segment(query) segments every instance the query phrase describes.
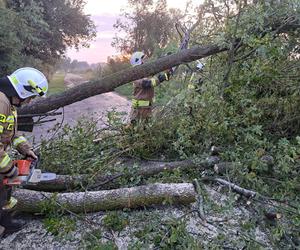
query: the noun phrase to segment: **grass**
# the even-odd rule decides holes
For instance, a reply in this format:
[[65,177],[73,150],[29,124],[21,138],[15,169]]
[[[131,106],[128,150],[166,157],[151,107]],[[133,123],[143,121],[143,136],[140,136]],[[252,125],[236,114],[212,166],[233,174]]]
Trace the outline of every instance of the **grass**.
[[49,83],[49,95],[50,95],[62,92],[65,90],[65,86],[64,81],[65,73],[61,72],[56,72],[58,73],[55,73]]
[[129,99],[133,98],[132,97],[133,92],[133,88],[132,83],[127,83],[127,84],[120,86],[115,89],[115,93],[116,92],[121,95]]

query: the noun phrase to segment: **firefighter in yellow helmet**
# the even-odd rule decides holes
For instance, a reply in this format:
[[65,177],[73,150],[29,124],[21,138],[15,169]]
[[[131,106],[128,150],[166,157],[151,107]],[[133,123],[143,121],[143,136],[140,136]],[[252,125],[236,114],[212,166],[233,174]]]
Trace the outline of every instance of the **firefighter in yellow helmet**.
[[[171,70],[161,73],[154,77],[150,78],[145,78],[137,80],[133,82],[133,89],[134,87],[133,93],[132,106],[130,116],[130,123],[133,124],[139,121],[143,121],[147,120],[151,117],[152,111],[153,100],[155,93],[154,88],[164,81],[168,81],[171,74]],[[145,59],[145,54],[140,51],[133,53],[130,59],[130,62],[133,67],[143,64]]]
[[3,177],[13,178],[18,176],[18,170],[11,159],[8,153],[11,146],[17,149],[20,153],[26,157],[36,159],[37,157],[33,151],[31,146],[23,136],[19,136],[17,132],[17,115],[16,108],[30,102],[30,100],[37,96],[44,96],[48,89],[48,83],[46,78],[43,73],[33,68],[26,67],[28,68],[21,68],[10,75],[0,78],[0,234],[7,234],[15,232],[21,229],[21,225],[12,220],[11,208],[16,204],[16,200],[11,195],[12,188],[3,184]]

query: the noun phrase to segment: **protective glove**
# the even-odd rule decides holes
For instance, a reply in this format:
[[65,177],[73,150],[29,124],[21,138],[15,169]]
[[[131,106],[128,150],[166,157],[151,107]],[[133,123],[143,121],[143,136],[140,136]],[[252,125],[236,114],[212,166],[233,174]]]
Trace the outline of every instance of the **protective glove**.
[[33,150],[29,150],[26,155],[26,157],[28,157],[34,159],[38,159],[38,157]]
[[5,174],[4,176],[10,179],[13,179],[19,175],[18,167],[15,165],[14,164],[6,176]]
[[161,73],[158,75],[158,79],[160,83],[164,81],[168,81],[169,79],[170,74],[165,73]]
[[172,76],[174,72],[173,68],[171,68],[167,70],[166,72],[170,78],[171,74]]
[[12,180],[19,176],[19,171],[18,167],[14,165],[13,168],[12,173],[11,171],[12,175],[8,176],[10,177],[8,178]]

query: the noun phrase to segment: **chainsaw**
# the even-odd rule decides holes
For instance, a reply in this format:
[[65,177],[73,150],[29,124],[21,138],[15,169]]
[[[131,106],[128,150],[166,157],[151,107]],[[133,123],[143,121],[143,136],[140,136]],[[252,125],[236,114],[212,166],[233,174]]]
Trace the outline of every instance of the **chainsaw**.
[[4,185],[13,186],[24,186],[30,184],[37,184],[41,182],[45,182],[50,181],[56,179],[56,174],[54,173],[42,173],[41,169],[38,169],[38,167],[40,162],[39,158],[37,159],[31,160],[25,159],[27,160],[18,160],[14,161],[15,166],[18,168],[18,176],[14,178],[6,178],[2,181]]

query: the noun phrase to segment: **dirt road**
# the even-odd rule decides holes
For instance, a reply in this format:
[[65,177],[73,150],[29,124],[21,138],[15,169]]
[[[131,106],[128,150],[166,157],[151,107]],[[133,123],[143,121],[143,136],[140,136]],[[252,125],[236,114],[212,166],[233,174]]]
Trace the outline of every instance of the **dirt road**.
[[[96,118],[105,117],[106,113],[114,108],[118,111],[128,113],[130,109],[130,101],[114,92],[110,92],[88,98],[79,102],[74,103],[58,110],[57,112],[63,112],[63,115],[56,117],[58,121],[46,123],[39,126],[35,126],[32,135],[28,132],[27,136],[32,137],[33,134],[35,138],[34,141],[39,143],[41,136],[46,139],[51,137],[53,133],[48,133],[47,131],[55,126],[55,124],[59,123],[63,121],[63,125],[65,124],[74,125],[80,117],[85,116],[92,116]],[[68,73],[65,77],[65,83],[67,88],[71,88],[80,84],[84,84],[86,80],[80,76],[75,74]],[[99,126],[103,125],[100,121]]]

